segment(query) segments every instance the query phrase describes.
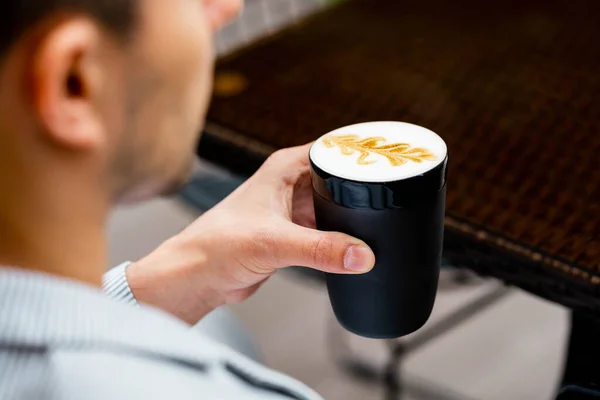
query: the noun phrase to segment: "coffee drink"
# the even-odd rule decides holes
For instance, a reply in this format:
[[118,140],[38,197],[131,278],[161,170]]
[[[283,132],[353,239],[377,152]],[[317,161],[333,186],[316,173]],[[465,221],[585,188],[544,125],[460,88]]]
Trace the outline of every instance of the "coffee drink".
[[389,182],[406,179],[423,174],[432,169],[439,164],[446,158],[447,151],[445,142],[434,132],[416,125],[398,122],[372,122],[343,127],[326,135],[316,142],[310,152],[311,161],[321,169],[333,175],[350,180],[365,182]]
[[350,331],[363,336],[375,338],[394,338],[404,336],[422,327],[429,317],[434,304],[441,260],[448,156],[446,144],[436,133],[419,126],[398,122],[372,122],[349,126],[330,132],[315,142],[310,151],[310,156],[317,228],[322,230],[343,232],[365,241],[375,251],[376,265],[372,271],[363,275],[341,275],[327,274],[327,285],[333,309],[340,323]]

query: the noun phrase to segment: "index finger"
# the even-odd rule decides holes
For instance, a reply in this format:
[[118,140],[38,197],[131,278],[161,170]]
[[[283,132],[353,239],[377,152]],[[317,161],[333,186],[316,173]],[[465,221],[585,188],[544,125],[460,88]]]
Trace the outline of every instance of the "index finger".
[[280,150],[286,152],[290,159],[290,161],[300,161],[308,163],[309,156],[309,152],[315,141],[303,145],[292,147],[286,149]]

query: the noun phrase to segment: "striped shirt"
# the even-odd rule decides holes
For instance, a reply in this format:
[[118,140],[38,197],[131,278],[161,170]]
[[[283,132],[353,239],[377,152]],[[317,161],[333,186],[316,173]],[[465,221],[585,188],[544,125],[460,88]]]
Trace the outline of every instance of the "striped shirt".
[[187,325],[167,314],[155,309],[137,304],[126,281],[124,264],[107,273],[103,282],[108,297],[95,288],[78,282],[43,274],[8,268],[0,268],[0,400],[34,399],[69,400],[181,399],[186,400],[317,400],[321,397],[299,382],[269,369],[189,329]]

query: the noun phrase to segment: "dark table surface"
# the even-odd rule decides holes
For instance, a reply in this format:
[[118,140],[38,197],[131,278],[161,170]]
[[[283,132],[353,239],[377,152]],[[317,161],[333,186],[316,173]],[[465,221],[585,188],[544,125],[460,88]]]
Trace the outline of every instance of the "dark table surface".
[[205,134],[198,151],[201,156],[242,175],[250,175],[273,150],[309,142],[335,128],[368,120],[399,120],[423,125],[439,133],[448,143],[451,161],[446,222],[446,256],[483,274],[490,275],[567,306],[600,316],[600,23],[600,2],[593,0],[494,0],[486,2],[470,0],[357,0],[344,3],[220,60],[217,67],[214,97]]

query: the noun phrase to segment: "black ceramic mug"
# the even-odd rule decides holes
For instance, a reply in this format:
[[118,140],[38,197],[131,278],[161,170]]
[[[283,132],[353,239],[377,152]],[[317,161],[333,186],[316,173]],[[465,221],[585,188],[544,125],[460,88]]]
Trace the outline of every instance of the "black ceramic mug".
[[445,142],[432,131],[415,125],[398,122],[371,122],[341,128],[324,136],[313,145],[310,151],[311,170],[317,228],[324,231],[342,232],[362,240],[372,248],[376,257],[376,264],[372,271],[363,275],[343,275],[327,274],[326,280],[332,306],[339,323],[352,333],[371,338],[397,338],[411,333],[422,327],[430,316],[436,296],[442,253],[448,156]]

